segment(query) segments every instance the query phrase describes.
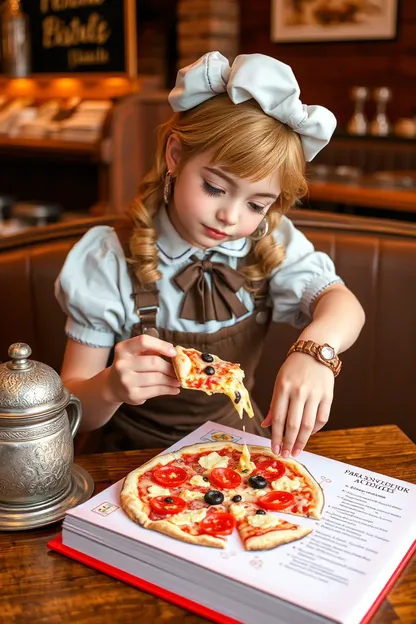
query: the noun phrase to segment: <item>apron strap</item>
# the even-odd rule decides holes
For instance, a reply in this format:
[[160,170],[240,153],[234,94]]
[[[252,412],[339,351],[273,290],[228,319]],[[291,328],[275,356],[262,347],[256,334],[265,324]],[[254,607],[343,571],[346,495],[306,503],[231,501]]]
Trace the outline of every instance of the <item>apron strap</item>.
[[[252,290],[251,294],[254,305],[254,313],[256,316],[256,322],[260,325],[264,324],[269,321],[271,310],[270,306],[268,305],[269,301],[269,284],[267,278],[260,280],[252,281],[250,285]],[[238,265],[238,269],[241,270],[246,266],[254,263],[254,255],[251,250],[245,257],[240,258]]]
[[[133,291],[131,297],[134,299],[136,312],[139,318],[139,323],[135,324],[132,329],[132,337],[142,334],[148,334],[159,338],[159,333],[156,326],[156,322],[159,305],[159,292],[155,284],[148,286],[143,286],[132,269],[132,265],[128,262],[127,264],[133,287]],[[126,258],[130,256],[129,241],[132,229],[132,223],[127,219],[122,219],[113,227],[118,237]]]

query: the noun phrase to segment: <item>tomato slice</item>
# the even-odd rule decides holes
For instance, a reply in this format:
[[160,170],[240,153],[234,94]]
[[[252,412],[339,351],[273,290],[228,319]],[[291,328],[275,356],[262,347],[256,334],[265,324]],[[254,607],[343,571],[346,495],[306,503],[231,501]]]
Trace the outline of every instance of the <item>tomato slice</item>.
[[211,471],[210,478],[212,484],[219,488],[226,489],[232,489],[236,487],[240,484],[242,480],[240,475],[235,471],[229,468],[215,468]]
[[285,509],[290,506],[294,504],[294,496],[292,493],[284,491],[272,491],[262,496],[257,499],[257,504],[261,507],[267,510],[277,511]]
[[210,535],[221,536],[231,535],[236,525],[235,517],[232,514],[224,512],[216,512],[208,515],[202,520],[199,526],[202,532]]
[[172,515],[177,514],[181,512],[185,509],[186,505],[185,500],[177,496],[158,496],[150,499],[150,505],[153,511],[161,515]]
[[188,476],[187,471],[180,467],[172,465],[166,466],[161,466],[153,470],[152,475],[152,480],[159,485],[164,486],[176,487],[182,484],[187,480]]
[[256,467],[254,474],[258,474],[270,481],[278,479],[284,475],[286,469],[284,464],[280,460],[271,459],[260,462]]

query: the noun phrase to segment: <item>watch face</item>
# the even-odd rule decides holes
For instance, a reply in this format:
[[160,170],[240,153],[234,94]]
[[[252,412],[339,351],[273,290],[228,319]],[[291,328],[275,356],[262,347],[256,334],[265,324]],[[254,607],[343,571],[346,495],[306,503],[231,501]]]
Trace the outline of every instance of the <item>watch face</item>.
[[333,348],[327,345],[325,345],[321,348],[320,352],[323,359],[328,360],[332,360],[335,356],[335,352]]

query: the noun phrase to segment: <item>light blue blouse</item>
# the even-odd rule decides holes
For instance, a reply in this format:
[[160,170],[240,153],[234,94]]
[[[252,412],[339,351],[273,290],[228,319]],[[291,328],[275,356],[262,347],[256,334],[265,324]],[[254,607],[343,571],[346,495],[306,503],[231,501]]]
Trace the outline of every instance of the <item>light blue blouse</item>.
[[[112,347],[115,343],[130,337],[132,327],[138,320],[131,294],[132,286],[122,248],[112,227],[99,226],[90,229],[69,253],[55,284],[55,293],[60,306],[67,315],[66,334],[73,340],[96,347]],[[282,264],[271,273],[269,286],[270,304],[273,309],[273,321],[289,323],[300,329],[311,321],[311,305],[317,296],[331,284],[342,281],[336,274],[332,260],[324,253],[315,251],[313,246],[287,217],[283,217],[279,226],[274,233],[275,240],[286,248],[286,257]],[[191,254],[202,259],[207,252],[191,246],[180,237],[173,226],[164,207],[156,214],[155,223],[158,233],[159,270],[163,276],[158,283],[160,303],[157,319],[158,327],[179,331],[212,333],[243,320],[253,311],[253,302],[249,293],[242,287],[237,294],[249,312],[238,319],[234,317],[223,322],[209,321],[204,325],[178,317],[184,294],[171,279],[188,264]],[[239,259],[247,254],[252,246],[249,238],[226,242],[211,249],[212,261],[226,263],[236,270]]]

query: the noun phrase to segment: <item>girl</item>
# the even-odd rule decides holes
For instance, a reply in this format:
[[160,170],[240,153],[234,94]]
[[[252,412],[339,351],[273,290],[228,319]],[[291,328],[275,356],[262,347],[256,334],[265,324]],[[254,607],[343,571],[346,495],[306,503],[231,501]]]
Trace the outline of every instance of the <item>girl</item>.
[[[328,421],[335,377],[341,365],[337,355],[355,343],[365,318],[360,304],[336,274],[331,259],[316,250],[284,214],[307,190],[304,167],[329,140],[337,123],[331,112],[319,106],[304,106],[299,99],[299,88],[290,67],[274,59],[258,54],[238,56],[231,67],[222,55],[213,51],[179,72],[176,85],[168,98],[175,113],[161,128],[154,167],[140,185],[137,198],[129,210],[127,226],[114,229],[104,226],[92,228],[70,252],[55,286],[57,297],[68,318],[66,326],[67,343],[62,372],[63,383],[83,401],[83,431],[104,427],[104,450],[167,446],[209,419],[225,425],[240,426],[238,416],[228,398],[180,389],[170,361],[175,344],[217,354],[220,358],[241,363],[249,392],[270,320],[305,327],[278,372],[269,413],[262,423],[257,408],[255,419],[246,422],[247,430],[267,436],[271,425],[273,450],[285,457],[298,455],[311,435]],[[113,347],[112,364],[107,364]]]

